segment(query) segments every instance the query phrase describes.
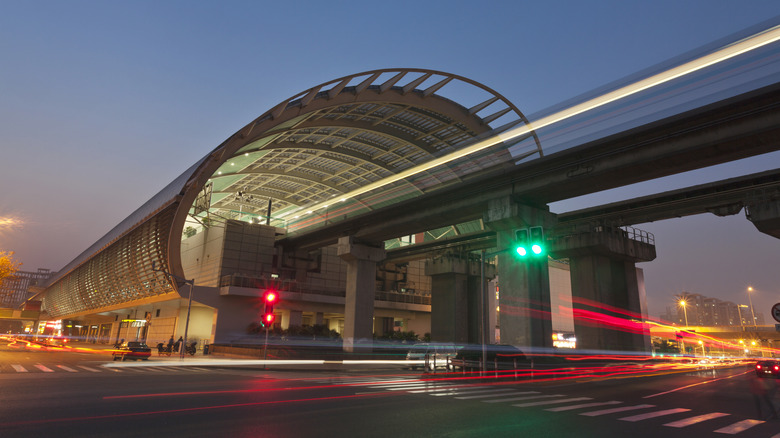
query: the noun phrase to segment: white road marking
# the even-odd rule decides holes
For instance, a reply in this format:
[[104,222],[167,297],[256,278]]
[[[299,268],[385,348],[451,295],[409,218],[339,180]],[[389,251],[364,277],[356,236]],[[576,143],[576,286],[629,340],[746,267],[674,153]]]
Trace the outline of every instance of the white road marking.
[[[525,394],[524,392],[520,392],[509,390],[510,392],[499,394],[497,394],[498,390],[492,392],[488,394],[476,395],[463,396],[453,397],[456,399],[469,399],[486,398],[490,397],[497,396],[503,397],[511,395],[518,395]],[[507,390],[499,390],[503,392]]]
[[599,406],[621,404],[621,401],[609,401],[607,402],[598,402],[590,403],[575,405],[559,407],[551,408],[545,410],[555,412],[564,411]]
[[684,412],[690,411],[690,409],[682,408],[673,408],[675,409],[670,409],[646,413],[633,416],[620,418],[619,420],[624,421],[635,422],[647,419]]
[[564,397],[564,395],[558,394],[554,395],[538,395],[523,397],[504,398],[500,399],[490,400],[484,400],[483,403],[497,403],[506,402],[519,401],[535,399],[546,398],[551,398]]
[[642,409],[655,407],[655,405],[645,404],[641,404],[643,405],[628,406],[617,408],[608,409],[602,410],[583,413],[579,414],[585,416],[597,416],[609,414],[613,413],[617,413],[626,411]]
[[44,372],[54,372],[54,371],[41,364],[35,364],[34,366]]
[[[513,391],[510,389],[500,389],[492,388],[488,389],[480,388],[461,388],[459,389],[454,389],[448,392],[436,393],[429,395],[436,396],[449,396],[468,395],[490,393]],[[500,396],[500,393],[495,395]]]
[[92,368],[84,366],[80,366],[80,364],[78,367],[91,372],[99,372],[101,371],[93,368]]
[[713,431],[717,433],[730,434],[735,434],[739,433],[764,422],[760,420],[753,420],[749,419],[738,422],[726,427]]
[[62,365],[57,365],[57,367],[69,372],[74,372],[72,373],[78,372],[78,371],[72,368]]
[[712,419],[730,415],[731,414],[725,413],[715,412],[713,413],[696,416],[681,420],[665,424],[664,426],[681,428]]
[[511,406],[518,407],[527,407],[543,405],[564,403],[588,400],[592,400],[592,398],[586,397],[575,397],[577,398],[562,399],[550,400],[533,402],[518,404],[514,404]]
[[27,372],[29,371],[22,366],[23,365],[15,364],[11,364],[12,367],[18,372]]

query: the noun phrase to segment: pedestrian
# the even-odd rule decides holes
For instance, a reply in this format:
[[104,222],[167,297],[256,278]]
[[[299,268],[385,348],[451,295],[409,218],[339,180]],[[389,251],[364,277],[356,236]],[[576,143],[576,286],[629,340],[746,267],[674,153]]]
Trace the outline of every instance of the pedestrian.
[[169,352],[173,351],[174,337],[172,334],[168,341],[167,346],[167,351]]
[[174,351],[177,352],[179,351],[180,346],[183,341],[183,339],[181,336],[174,344]]

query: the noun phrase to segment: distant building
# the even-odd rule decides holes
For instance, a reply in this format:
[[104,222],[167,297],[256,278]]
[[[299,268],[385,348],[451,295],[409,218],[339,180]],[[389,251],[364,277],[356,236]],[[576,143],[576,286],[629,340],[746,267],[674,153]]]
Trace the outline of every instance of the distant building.
[[[675,323],[679,325],[700,326],[741,326],[753,325],[750,308],[748,305],[739,305],[732,302],[690,293],[684,291],[678,296],[685,297],[685,307],[676,302],[676,312],[672,311],[670,307],[666,307],[666,313],[661,315],[661,318]],[[759,312],[755,312],[756,325],[764,325],[764,316]]]
[[28,289],[32,286],[42,285],[48,278],[57,273],[40,267],[36,272],[22,271],[18,271],[13,275],[4,279],[0,285],[0,307],[5,308],[16,308],[29,298]]

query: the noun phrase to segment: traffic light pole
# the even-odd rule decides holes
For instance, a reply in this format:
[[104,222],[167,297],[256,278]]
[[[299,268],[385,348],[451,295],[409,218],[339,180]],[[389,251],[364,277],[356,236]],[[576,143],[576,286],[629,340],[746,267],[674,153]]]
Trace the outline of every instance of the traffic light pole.
[[481,338],[480,336],[482,350],[481,372],[483,375],[486,370],[487,352],[487,333],[488,327],[486,327],[489,320],[488,315],[487,296],[485,292],[485,272],[484,265],[486,260],[502,253],[511,251],[512,247],[499,251],[488,253],[483,249],[481,252],[480,271],[480,291],[482,308],[480,313],[481,323]]
[[264,368],[266,368],[266,364],[265,362],[267,359],[267,348],[269,332],[269,328],[267,326],[265,329],[265,339],[263,353]]
[[485,269],[484,267],[486,250],[485,252],[484,248],[481,252],[480,273],[481,271],[480,292],[481,309],[480,316],[480,326],[482,350],[482,372],[484,373],[486,367],[487,353],[487,322],[488,318],[487,311],[487,303],[485,289]]

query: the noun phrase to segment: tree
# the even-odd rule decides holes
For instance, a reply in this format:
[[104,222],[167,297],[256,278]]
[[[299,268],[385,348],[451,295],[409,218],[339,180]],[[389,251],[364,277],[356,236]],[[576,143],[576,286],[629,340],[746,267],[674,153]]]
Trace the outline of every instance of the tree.
[[0,283],[5,278],[13,275],[18,269],[21,264],[20,262],[16,262],[13,258],[13,252],[4,251],[0,251]]

